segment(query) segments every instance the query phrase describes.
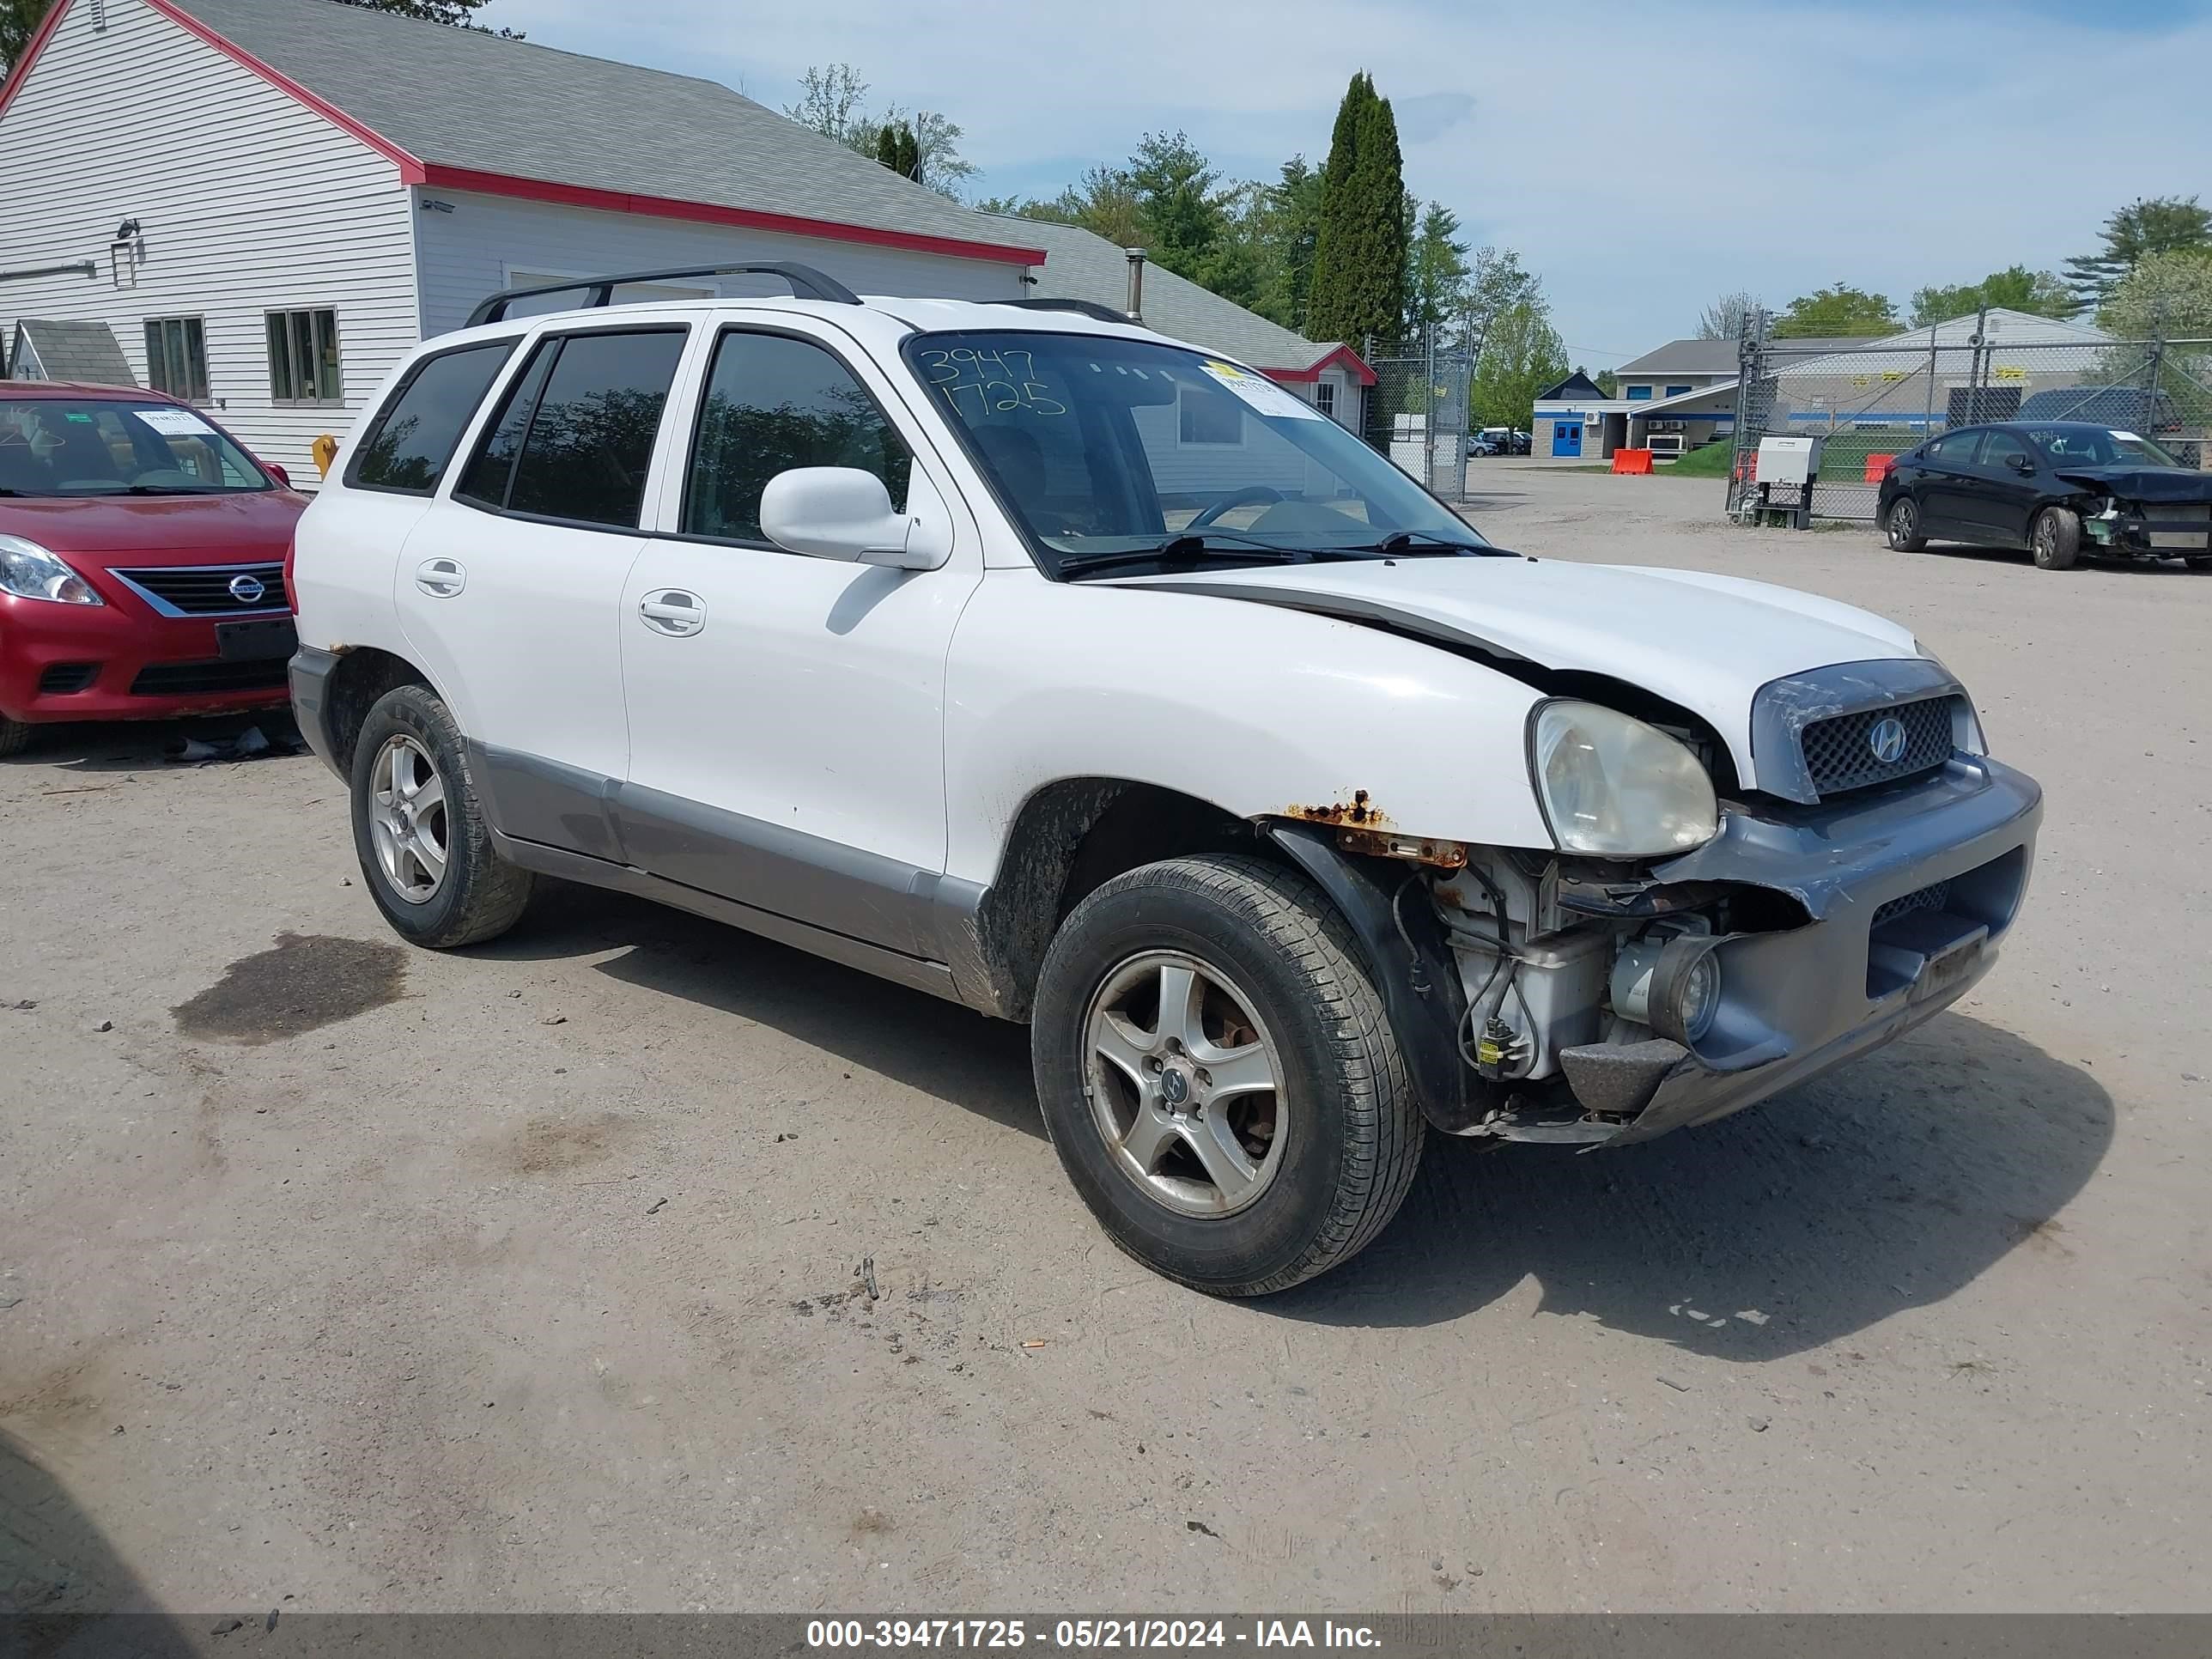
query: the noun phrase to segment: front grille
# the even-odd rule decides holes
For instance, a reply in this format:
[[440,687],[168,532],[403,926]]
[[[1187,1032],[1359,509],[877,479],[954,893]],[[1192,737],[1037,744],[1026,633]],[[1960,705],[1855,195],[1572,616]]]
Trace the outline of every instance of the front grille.
[[155,665],[142,670],[131,684],[132,696],[178,696],[265,689],[284,686],[288,683],[289,660],[283,659],[236,662],[219,659]]
[[2154,527],[2162,524],[2177,527],[2160,530],[2154,527],[2147,531],[2147,538],[2152,548],[2202,551],[2212,545],[2212,536],[2208,536],[2207,518],[2212,514],[2212,503],[2145,504],[2142,512],[2147,525]]
[[42,695],[67,695],[80,692],[90,687],[98,675],[99,665],[95,663],[64,663],[49,665],[42,671],[38,684],[38,692]]
[[1948,902],[1951,883],[1945,880],[1885,902],[1876,909],[1870,926],[1870,931],[1878,931],[1884,924],[1899,917],[1925,909],[1942,910]]
[[[116,568],[112,574],[130,583],[158,608],[173,614],[210,615],[288,609],[289,603],[281,562],[177,568]],[[261,592],[243,601],[231,592],[231,583],[243,575],[260,584]]]
[[[1946,696],[1864,710],[1815,721],[1805,726],[1802,738],[1803,757],[1814,792],[1821,799],[1911,777],[1940,766],[1954,753],[1956,696]],[[1906,736],[1903,751],[1893,761],[1878,758],[1870,742],[1879,723],[1893,716],[1903,724]]]

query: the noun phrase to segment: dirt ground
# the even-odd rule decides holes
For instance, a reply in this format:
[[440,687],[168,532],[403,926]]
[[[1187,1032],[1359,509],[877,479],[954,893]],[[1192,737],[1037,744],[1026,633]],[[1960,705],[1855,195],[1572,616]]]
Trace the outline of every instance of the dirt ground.
[[1145,1274],[1103,1241],[1040,1137],[1021,1031],[641,902],[559,888],[505,941],[454,957],[394,945],[355,872],[340,787],[312,758],[165,767],[166,728],[62,734],[0,768],[0,1604],[317,1609],[1258,1610],[2203,1608],[2212,1267],[2206,1209],[2212,580],[2171,569],[2038,573],[2016,558],[1888,553],[1869,532],[1741,532],[1715,521],[1717,483],[1595,477],[1499,463],[1479,467],[1475,520],[1506,544],[1551,556],[1698,566],[1794,583],[1902,618],[1975,690],[1996,749],[2042,779],[2050,801],[2037,878],[2007,958],[1972,999],[1893,1048],[1723,1124],[1607,1154],[1438,1144],[1395,1227],[1349,1268],[1272,1301],[1223,1306]]

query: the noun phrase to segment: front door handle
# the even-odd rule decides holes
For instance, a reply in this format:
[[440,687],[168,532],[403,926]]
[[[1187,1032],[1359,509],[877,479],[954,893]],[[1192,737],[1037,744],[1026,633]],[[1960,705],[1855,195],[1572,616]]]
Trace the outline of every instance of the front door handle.
[[647,592],[639,604],[639,612],[646,627],[667,635],[680,637],[698,634],[706,623],[706,609],[703,599],[684,590],[656,590]]
[[465,589],[466,577],[465,568],[453,558],[428,559],[417,566],[414,581],[420,591],[431,597],[447,598],[458,595]]

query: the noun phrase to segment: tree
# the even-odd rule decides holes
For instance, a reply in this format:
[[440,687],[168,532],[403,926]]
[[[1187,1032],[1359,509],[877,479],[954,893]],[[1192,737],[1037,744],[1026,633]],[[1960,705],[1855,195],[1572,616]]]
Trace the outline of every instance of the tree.
[[1517,252],[1486,246],[1475,253],[1462,295],[1462,315],[1468,349],[1480,356],[1495,319],[1511,307],[1527,302],[1542,307],[1540,280],[1522,265]]
[[43,18],[52,0],[0,0],[0,81],[19,61]]
[[[809,66],[802,76],[799,99],[782,110],[788,118],[874,159],[883,161],[882,138],[885,130],[905,129],[913,140],[914,158],[910,166],[896,165],[906,154],[902,138],[894,160],[884,164],[942,195],[958,199],[960,186],[979,171],[958,154],[964,130],[944,114],[919,109],[906,112],[895,102],[876,115],[862,107],[869,88],[846,63],[834,63],[826,66]],[[485,0],[418,0],[422,3],[483,3]]]
[[2125,277],[2148,256],[2212,246],[2212,211],[2201,207],[2195,194],[2186,198],[2141,198],[2108,216],[2102,234],[2103,247],[2099,252],[2067,258],[2064,279],[2081,308],[2101,308]]
[[2123,340],[2136,341],[2159,337],[2212,337],[2212,250],[2191,249],[2147,254],[2137,260],[2130,272],[2118,283],[2097,317],[2105,331]]
[[1408,261],[1407,331],[1416,333],[1430,328],[1442,329],[1464,312],[1465,290],[1472,271],[1468,261],[1469,245],[1457,239],[1461,227],[1455,213],[1432,201],[1421,212],[1413,240]]
[[1313,276],[1308,306],[1308,333],[1316,337],[1358,344],[1371,336],[1391,336],[1400,325],[1405,311],[1407,255],[1402,167],[1395,118],[1389,103],[1376,94],[1371,79],[1364,70],[1354,76],[1340,106],[1328,158],[1323,169]]
[[1975,313],[1983,307],[2006,308],[2051,318],[2069,317],[2075,309],[2075,301],[2064,282],[2053,272],[2033,271],[2017,263],[1975,283],[1932,286],[1916,290],[1912,297],[1911,326],[1926,327]]
[[856,123],[856,114],[869,87],[859,80],[848,64],[835,63],[823,68],[810,65],[802,76],[800,97],[796,103],[783,106],[785,117],[840,143],[847,143]]
[[482,33],[495,33],[511,40],[526,39],[520,33],[503,27],[495,31],[475,21],[475,15],[489,0],[341,0],[341,3]]
[[1773,329],[1777,337],[1836,337],[1875,336],[1896,331],[1899,325],[1893,304],[1886,296],[1857,289],[1848,283],[1839,283],[1791,301]]
[[1608,399],[1615,398],[1619,395],[1619,381],[1617,374],[1613,369],[1600,370],[1592,379],[1602,395]]
[[1506,307],[1492,319],[1474,377],[1470,398],[1477,423],[1528,429],[1533,422],[1533,404],[1537,394],[1568,374],[1569,367],[1561,339],[1551,325],[1541,300],[1521,300]]
[[1747,321],[1761,308],[1759,301],[1749,292],[1739,290],[1722,295],[1701,313],[1693,338],[1733,340],[1742,338]]
[[1306,325],[1320,219],[1322,174],[1310,166],[1301,154],[1281,166],[1279,182],[1270,187],[1276,252],[1269,286],[1256,308],[1276,322],[1303,332]]
[[1145,134],[1124,175],[1135,202],[1140,238],[1153,261],[1175,273],[1195,279],[1220,239],[1226,223],[1225,195],[1217,189],[1220,176],[1181,131],[1171,135],[1157,132]]
[[890,171],[910,179],[918,178],[921,164],[918,142],[911,125],[902,122],[896,125],[885,125],[878,131],[875,153],[878,162]]

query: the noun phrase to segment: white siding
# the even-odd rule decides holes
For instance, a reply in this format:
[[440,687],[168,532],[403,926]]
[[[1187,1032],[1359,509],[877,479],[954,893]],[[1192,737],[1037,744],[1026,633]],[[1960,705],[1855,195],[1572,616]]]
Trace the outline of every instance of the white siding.
[[[426,337],[460,327],[477,302],[513,283],[517,273],[589,274],[756,260],[792,260],[815,266],[860,293],[976,300],[1018,299],[1026,292],[1018,264],[489,196],[427,187],[414,192],[426,202],[450,205],[451,213],[433,209],[415,214],[421,272],[422,331]],[[780,282],[732,279],[724,290],[733,295],[783,293]]]
[[[317,478],[307,447],[319,432],[344,433],[364,400],[416,337],[410,200],[396,165],[137,0],[106,0],[106,28],[96,31],[91,0],[73,0],[0,124],[0,270],[95,259],[100,273],[0,284],[0,322],[23,317],[106,320],[140,380],[145,378],[143,320],[192,314],[204,319],[211,411],[250,446],[309,486]],[[345,408],[279,408],[271,402],[264,316],[269,309],[332,307],[337,313]],[[111,281],[107,244],[119,223],[135,217],[143,228],[146,258],[131,288]]]

